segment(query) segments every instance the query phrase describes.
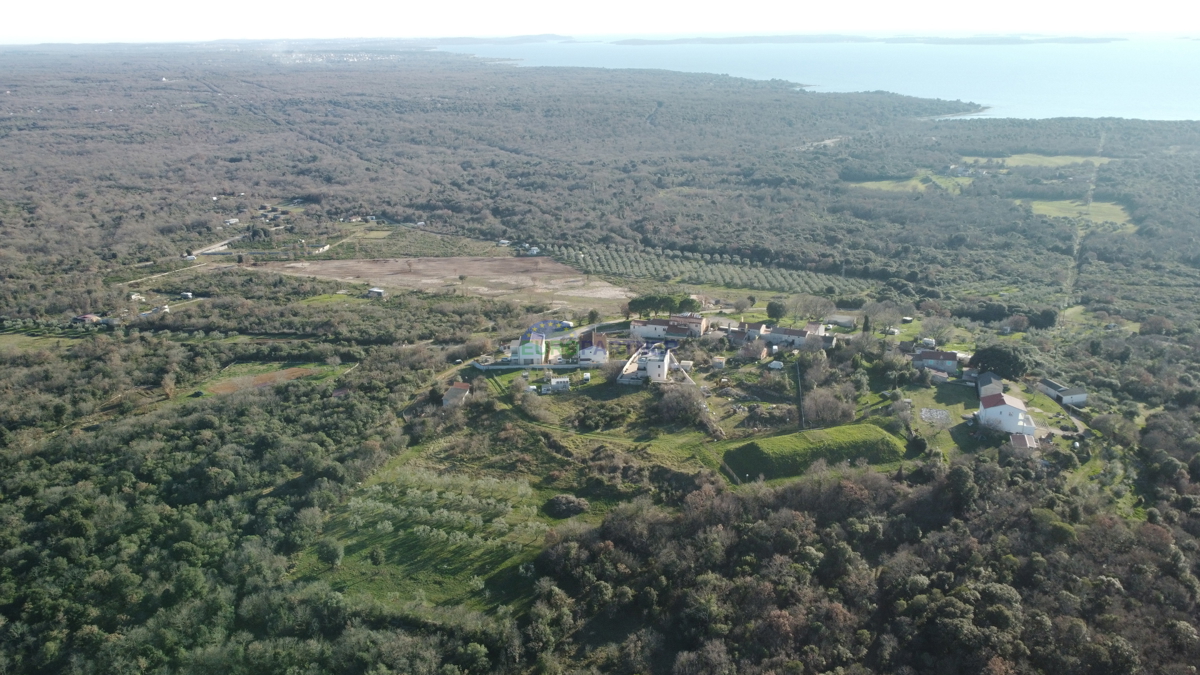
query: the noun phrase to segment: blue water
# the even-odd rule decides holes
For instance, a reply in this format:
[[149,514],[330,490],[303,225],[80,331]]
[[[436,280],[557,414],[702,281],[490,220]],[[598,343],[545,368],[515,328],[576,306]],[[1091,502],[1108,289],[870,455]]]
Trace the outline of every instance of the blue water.
[[984,116],[1027,118],[1072,117],[1116,117],[1161,120],[1200,120],[1200,40],[1146,38],[1099,44],[948,45],[870,43],[628,46],[597,42],[454,46],[443,49],[483,57],[517,59],[520,66],[572,66],[618,68],[648,68],[724,74],[755,79],[782,79],[812,86],[813,91],[844,92],[881,90],[922,97],[970,101],[990,107]]

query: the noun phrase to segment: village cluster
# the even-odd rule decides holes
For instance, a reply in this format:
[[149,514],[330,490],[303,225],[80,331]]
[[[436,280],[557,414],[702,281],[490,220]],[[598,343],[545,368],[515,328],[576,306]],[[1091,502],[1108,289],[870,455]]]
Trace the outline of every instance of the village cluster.
[[[727,338],[729,345],[744,352],[750,344],[755,348],[748,357],[775,371],[784,369],[783,353],[837,349],[840,340],[850,338],[858,327],[857,316],[835,313],[796,329],[761,323],[736,322],[698,313],[680,313],[661,318],[630,320],[628,329],[601,330],[599,325],[578,330],[570,321],[546,320],[532,326],[519,338],[512,341],[500,358],[482,357],[471,365],[482,370],[536,369],[546,371],[546,383],[529,391],[545,395],[570,391],[571,381],[562,371],[600,367],[615,359],[624,364],[616,374],[616,382],[625,385],[676,383],[696,384],[692,377],[694,362],[677,358],[676,351],[684,341],[710,335]],[[978,396],[979,408],[968,416],[967,423],[1009,435],[1012,444],[1018,447],[1038,447],[1038,425],[1024,401],[1009,390],[998,375],[968,367],[972,354],[939,349],[934,338],[900,342],[895,346],[910,359],[915,370],[927,373],[930,384],[973,387]],[[1070,387],[1045,378],[1034,387],[1070,412],[1087,404],[1087,392],[1081,388]],[[458,405],[468,397],[470,386],[460,383],[445,399],[447,406]],[[717,372],[726,368],[727,357],[712,356],[710,368]],[[583,382],[591,382],[590,373],[585,373]]]

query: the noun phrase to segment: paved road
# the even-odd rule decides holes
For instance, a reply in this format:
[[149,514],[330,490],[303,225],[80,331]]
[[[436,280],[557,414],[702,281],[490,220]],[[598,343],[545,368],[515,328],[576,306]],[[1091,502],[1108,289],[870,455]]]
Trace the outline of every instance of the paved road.
[[125,282],[121,282],[121,284],[130,285],[138,283],[143,281],[160,277],[208,265],[208,263],[202,263],[168,272],[153,275]]
[[194,255],[201,255],[208,252],[219,250],[227,246],[231,243],[240,240],[247,235],[243,234],[222,241],[194,251]]

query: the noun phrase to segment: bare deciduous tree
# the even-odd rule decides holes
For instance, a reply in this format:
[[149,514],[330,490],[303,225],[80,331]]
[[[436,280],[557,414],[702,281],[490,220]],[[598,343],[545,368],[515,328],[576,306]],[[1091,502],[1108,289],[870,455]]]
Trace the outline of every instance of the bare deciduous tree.
[[807,393],[804,398],[803,405],[805,417],[808,422],[816,426],[830,426],[847,423],[853,420],[854,414],[854,407],[852,403],[842,401],[830,389],[818,388]]

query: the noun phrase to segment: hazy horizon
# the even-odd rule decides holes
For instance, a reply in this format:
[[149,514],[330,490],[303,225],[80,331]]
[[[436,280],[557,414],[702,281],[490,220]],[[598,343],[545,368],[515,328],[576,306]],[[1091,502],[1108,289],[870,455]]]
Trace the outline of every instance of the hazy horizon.
[[0,44],[166,43],[256,39],[442,39],[453,36],[498,37],[554,33],[576,37],[633,36],[674,37],[836,33],[910,35],[1179,35],[1200,35],[1200,10],[1161,0],[1148,0],[1131,9],[1127,4],[1105,0],[1101,2],[1012,0],[1001,14],[988,6],[962,6],[951,12],[911,12],[911,8],[882,0],[865,0],[850,6],[817,6],[771,1],[731,6],[709,0],[687,3],[616,0],[605,5],[602,13],[587,5],[567,6],[545,0],[526,0],[502,5],[481,0],[467,0],[446,5],[365,3],[329,9],[328,5],[308,1],[243,3],[230,0],[215,0],[202,6],[166,6],[144,0],[122,0],[101,4],[67,0],[59,3],[22,3],[9,9],[0,32]]
[[617,43],[641,40],[684,43],[689,40],[715,40],[777,38],[835,38],[877,40],[927,39],[978,40],[992,39],[1059,40],[1200,40],[1188,32],[1173,31],[1151,32],[1109,31],[1087,32],[1025,31],[969,31],[955,30],[933,31],[875,31],[847,29],[843,30],[802,31],[769,30],[751,31],[631,32],[595,34],[574,34],[558,32],[491,34],[389,35],[297,36],[222,37],[186,39],[146,39],[42,40],[6,41],[0,36],[0,47],[140,45],[174,45],[232,43],[386,41],[440,44],[455,41],[477,41],[481,44],[564,41],[587,43]]

